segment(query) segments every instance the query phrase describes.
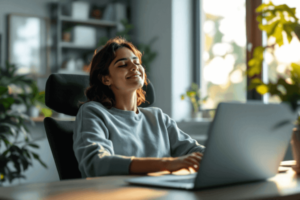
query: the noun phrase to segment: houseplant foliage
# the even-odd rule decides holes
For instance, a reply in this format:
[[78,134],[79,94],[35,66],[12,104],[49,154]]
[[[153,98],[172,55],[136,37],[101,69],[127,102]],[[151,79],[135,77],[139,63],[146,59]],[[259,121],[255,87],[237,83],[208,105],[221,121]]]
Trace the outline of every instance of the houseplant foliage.
[[[300,63],[290,63],[288,67],[289,67],[285,74],[278,75],[275,81],[269,80],[269,83],[264,83],[258,75],[261,74],[261,67],[264,60],[264,52],[268,51],[274,54],[275,48],[284,45],[284,42],[291,43],[293,36],[300,39],[300,26],[298,22],[298,19],[295,14],[297,9],[288,7],[286,4],[276,6],[270,0],[270,3],[261,5],[255,10],[261,14],[257,18],[261,30],[266,32],[268,40],[273,37],[273,43],[266,46],[260,46],[254,49],[253,57],[248,64],[249,65],[248,76],[252,79],[249,87],[251,89],[255,88],[258,93],[262,95],[268,93],[272,96],[276,96],[279,97],[280,101],[289,103],[295,112],[297,109],[300,98]],[[297,163],[298,164],[292,168],[298,173],[300,173],[300,131],[299,127],[300,123],[300,119],[299,115],[296,124],[298,128],[294,128],[291,141],[293,156]]]
[[[14,105],[26,105],[26,107],[32,106],[33,93],[28,93],[32,87],[36,87],[36,83],[31,79],[23,75],[16,75],[15,73],[17,69],[14,65],[12,65],[7,62],[5,67],[0,67],[0,184],[6,181],[12,182],[14,180],[20,178],[26,178],[22,173],[30,166],[32,166],[32,161],[37,160],[42,166],[46,167],[45,163],[41,160],[39,156],[33,149],[38,149],[39,147],[30,137],[29,131],[25,122],[31,121],[29,116],[22,112],[16,109],[13,109]],[[18,86],[24,92],[16,92],[11,88]]]
[[181,100],[185,100],[183,99],[189,98],[189,99],[192,104],[193,108],[193,112],[196,113],[200,112],[201,111],[201,107],[202,103],[203,103],[207,100],[208,96],[204,97],[206,98],[201,98],[201,92],[197,84],[196,83],[192,83],[190,89],[187,90],[186,93],[181,95]]
[[[157,37],[155,37],[147,44],[140,43],[136,45],[139,50],[143,53],[142,59],[142,63],[144,67],[146,72],[149,72],[150,70],[150,65],[157,55],[157,53],[151,50],[151,46],[157,39]],[[129,23],[126,19],[124,19],[120,21],[121,25],[125,28],[123,30],[116,33],[116,36],[118,36],[122,37],[128,41],[131,41],[131,37],[129,33],[134,27],[133,25]],[[109,39],[109,38],[105,36],[101,37],[98,43],[98,46],[104,46]]]
[[[264,52],[267,50],[272,53],[274,53],[275,47],[279,47],[283,45],[285,40],[289,43],[291,42],[294,35],[300,38],[298,19],[295,14],[297,9],[288,7],[286,4],[278,5],[274,5],[271,1],[267,4],[263,4],[259,6],[255,11],[261,14],[256,18],[259,23],[259,27],[261,30],[266,32],[268,39],[273,38],[274,40],[273,44],[265,46],[259,46],[254,49],[253,57],[248,63],[249,66],[248,75],[251,79],[249,89],[255,88],[258,93],[262,95],[268,93],[273,96],[274,95],[278,96],[281,101],[288,102],[295,111],[297,107],[297,103],[300,98],[300,65],[296,63],[290,63],[288,72],[284,75],[278,75],[277,80],[273,81],[270,80],[267,84],[263,82],[261,78],[257,76],[261,74],[261,67],[264,60]],[[267,23],[263,23],[264,20]]]

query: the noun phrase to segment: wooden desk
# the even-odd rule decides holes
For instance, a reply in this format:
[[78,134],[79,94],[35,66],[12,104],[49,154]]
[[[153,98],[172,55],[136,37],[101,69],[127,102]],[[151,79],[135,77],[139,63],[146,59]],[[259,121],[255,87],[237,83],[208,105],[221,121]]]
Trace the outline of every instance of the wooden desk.
[[40,183],[0,188],[0,199],[28,199],[32,200],[37,199],[44,199],[51,200],[55,199],[72,200],[80,200],[84,199],[88,200],[101,199],[107,199],[111,200],[116,199],[135,199],[139,200],[148,199],[164,199],[168,200],[179,199],[189,200],[200,199],[271,199],[300,199],[300,177],[296,176],[292,170],[287,171],[289,172],[279,174],[267,181],[251,183],[229,186],[197,191],[190,191],[170,189],[150,187],[144,187],[125,184],[127,183],[123,180],[137,176],[109,176],[89,179],[87,180],[83,179],[46,183]]

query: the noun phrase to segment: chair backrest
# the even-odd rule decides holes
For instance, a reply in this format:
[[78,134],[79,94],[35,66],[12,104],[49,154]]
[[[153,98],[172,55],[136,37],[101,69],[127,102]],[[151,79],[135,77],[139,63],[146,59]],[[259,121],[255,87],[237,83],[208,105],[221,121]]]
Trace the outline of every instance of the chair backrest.
[[[51,74],[46,82],[45,97],[45,103],[48,107],[57,112],[73,116],[76,116],[79,109],[79,101],[85,102],[87,99],[83,91],[89,86],[89,76],[85,75],[61,74]],[[57,121],[50,117],[46,117],[44,120],[45,129],[50,146],[55,162],[58,173],[61,180],[81,178],[81,174],[78,168],[78,163],[73,151],[73,131],[74,121]],[[148,86],[142,87],[146,92],[146,102],[139,106],[141,107],[146,107],[152,105],[155,99],[154,90],[153,86],[149,81]]]

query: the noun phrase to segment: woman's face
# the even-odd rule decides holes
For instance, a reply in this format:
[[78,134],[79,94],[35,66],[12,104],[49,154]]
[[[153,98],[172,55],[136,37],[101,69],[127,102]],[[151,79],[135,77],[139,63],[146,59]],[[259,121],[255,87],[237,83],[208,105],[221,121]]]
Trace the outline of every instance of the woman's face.
[[140,63],[139,58],[129,49],[125,47],[121,47],[114,53],[116,53],[116,57],[111,63],[109,67],[109,76],[105,76],[103,79],[103,83],[108,86],[110,85],[112,90],[114,91],[119,90],[124,92],[136,90],[142,87],[144,83],[144,79],[145,73],[144,69]]

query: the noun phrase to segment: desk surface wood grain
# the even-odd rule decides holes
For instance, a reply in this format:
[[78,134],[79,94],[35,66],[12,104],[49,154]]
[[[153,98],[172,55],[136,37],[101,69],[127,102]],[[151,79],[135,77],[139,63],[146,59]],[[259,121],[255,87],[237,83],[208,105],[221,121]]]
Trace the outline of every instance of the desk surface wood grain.
[[32,200],[37,199],[44,199],[51,200],[56,199],[73,200],[86,199],[90,200],[97,199],[135,199],[139,200],[148,199],[164,199],[168,200],[179,199],[189,200],[200,199],[271,199],[300,199],[300,177],[295,174],[293,170],[288,170],[287,172],[278,174],[274,177],[262,182],[255,182],[229,186],[215,188],[195,191],[189,191],[165,188],[147,187],[128,185],[125,181],[126,179],[135,177],[137,176],[111,176],[83,179],[69,180],[65,181],[46,183],[39,183],[0,188],[0,199],[28,199]]

